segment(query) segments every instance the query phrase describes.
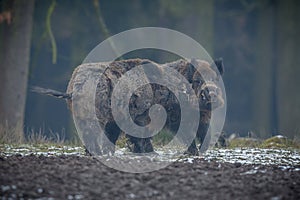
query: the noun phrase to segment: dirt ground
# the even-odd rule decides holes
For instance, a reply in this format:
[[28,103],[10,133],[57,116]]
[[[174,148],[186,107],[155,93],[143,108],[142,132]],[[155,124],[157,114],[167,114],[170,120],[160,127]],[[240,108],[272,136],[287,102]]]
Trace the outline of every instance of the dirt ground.
[[228,163],[221,163],[199,159],[194,160],[193,163],[176,162],[165,168],[160,170],[148,173],[137,174],[121,172],[107,167],[93,157],[65,156],[55,156],[51,157],[30,155],[32,156],[19,156],[16,155],[7,157],[0,157],[0,196],[4,199],[33,199],[37,198],[46,199],[269,199],[273,200],[288,199],[300,199],[300,171],[292,168],[283,169],[282,167],[274,166],[232,164]]

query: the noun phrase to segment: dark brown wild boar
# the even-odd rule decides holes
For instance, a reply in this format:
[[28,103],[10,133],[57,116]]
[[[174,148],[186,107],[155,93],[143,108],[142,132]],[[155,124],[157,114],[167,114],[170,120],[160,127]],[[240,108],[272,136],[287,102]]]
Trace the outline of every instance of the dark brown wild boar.
[[[74,71],[66,92],[67,93],[63,93],[52,90],[34,87],[33,91],[66,99],[69,106],[72,111],[72,94],[76,91],[81,90],[85,82],[94,74],[101,74],[96,88],[95,103],[96,116],[99,124],[110,142],[109,144],[100,144],[96,133],[83,132],[81,138],[84,143],[89,145],[88,151],[98,154],[107,154],[114,153],[114,146],[122,131],[117,124],[112,113],[111,104],[111,99],[115,84],[125,73],[138,66],[147,65],[151,65],[156,67],[158,73],[163,72],[167,67],[177,71],[185,78],[197,97],[196,104],[200,109],[200,119],[196,136],[202,144],[206,135],[210,122],[212,109],[223,106],[224,103],[222,91],[217,84],[218,80],[220,74],[222,75],[224,70],[222,60],[216,60],[215,63],[220,73],[216,73],[211,64],[205,61],[196,59],[189,60],[181,59],[174,62],[163,64],[158,64],[152,61],[145,59],[130,59],[106,63],[95,63],[83,64],[77,67]],[[130,116],[136,125],[145,126],[151,122],[149,115],[149,109],[156,104],[163,106],[167,114],[166,122],[164,128],[176,133],[180,125],[181,115],[180,105],[176,96],[176,91],[171,91],[166,86],[154,83],[143,85],[133,92],[129,101],[129,108]],[[132,145],[130,150],[136,153],[149,153],[154,151],[151,141],[151,137],[143,138],[135,137],[127,134],[126,136]],[[198,149],[194,139],[188,148],[187,153],[197,155]],[[183,89],[184,93],[188,98],[190,94],[188,90]],[[140,77],[141,80],[149,79],[146,75]],[[175,78],[170,81],[179,81]],[[207,81],[202,77],[205,76]]]

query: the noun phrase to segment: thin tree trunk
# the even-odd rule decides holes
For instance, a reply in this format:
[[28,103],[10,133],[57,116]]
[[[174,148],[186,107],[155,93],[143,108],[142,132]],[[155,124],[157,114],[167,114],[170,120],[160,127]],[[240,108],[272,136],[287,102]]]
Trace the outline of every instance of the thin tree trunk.
[[[25,104],[26,96],[28,73],[30,53],[30,48],[32,27],[32,23],[34,4],[34,0],[14,0],[11,7],[12,17],[12,24],[1,24],[2,32],[1,45],[0,49],[1,53],[0,72],[1,70],[0,81],[0,125],[4,125],[9,129],[14,129],[14,134],[20,135],[23,136],[23,128]],[[11,137],[17,136],[16,135],[12,135]]]

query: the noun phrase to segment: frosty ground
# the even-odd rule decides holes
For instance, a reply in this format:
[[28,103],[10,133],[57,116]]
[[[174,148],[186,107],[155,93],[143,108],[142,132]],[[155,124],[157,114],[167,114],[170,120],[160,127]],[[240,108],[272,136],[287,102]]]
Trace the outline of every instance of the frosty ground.
[[1,149],[0,158],[0,196],[4,199],[27,199],[31,198],[50,199],[198,199],[202,198],[213,199],[300,199],[300,156],[298,151],[290,150],[250,149],[218,149],[209,151],[198,157],[189,157],[183,158],[160,170],[140,174],[121,172],[103,165],[99,160],[91,156],[84,156],[81,149],[70,150],[66,147],[49,147],[47,151],[38,151],[29,147],[15,148],[7,147]]

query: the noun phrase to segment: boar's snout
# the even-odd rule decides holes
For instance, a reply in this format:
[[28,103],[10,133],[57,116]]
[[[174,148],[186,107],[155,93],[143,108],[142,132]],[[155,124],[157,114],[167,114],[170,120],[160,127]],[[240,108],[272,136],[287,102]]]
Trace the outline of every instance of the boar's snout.
[[201,88],[201,89],[197,95],[200,99],[200,100],[202,107],[202,108],[209,109],[215,109],[224,105],[224,101],[222,96],[222,92],[220,88],[213,82],[208,82],[204,84],[203,84]]

